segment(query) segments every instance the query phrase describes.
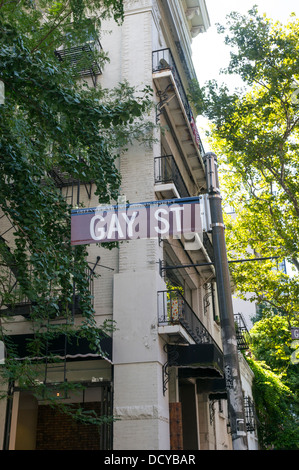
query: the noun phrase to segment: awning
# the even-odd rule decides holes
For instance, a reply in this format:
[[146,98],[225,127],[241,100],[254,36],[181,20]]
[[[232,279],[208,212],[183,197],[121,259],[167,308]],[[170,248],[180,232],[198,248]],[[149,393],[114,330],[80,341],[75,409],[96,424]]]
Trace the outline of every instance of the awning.
[[219,348],[214,344],[195,344],[197,345],[180,346],[172,345],[168,345],[168,360],[169,366],[174,366],[178,367],[179,378],[201,378],[220,377],[224,377],[223,360],[223,355]]
[[227,399],[227,394],[225,378],[212,378],[208,379],[201,379],[197,380],[196,384],[197,386],[197,392],[200,393],[208,393],[209,397],[210,400],[223,399]]
[[[54,355],[58,358],[76,361],[94,359],[104,359],[111,363],[112,363],[112,338],[104,334],[100,341],[100,346],[102,350],[97,352],[91,348],[90,343],[86,338],[66,338],[64,334],[60,334],[49,343],[48,344],[48,348],[49,354]],[[22,334],[18,335],[8,335],[9,340],[14,346],[14,354],[19,360],[23,360],[29,357],[33,360],[41,360],[45,359],[45,356],[36,357],[29,353],[28,347],[29,343],[34,339],[34,334]]]

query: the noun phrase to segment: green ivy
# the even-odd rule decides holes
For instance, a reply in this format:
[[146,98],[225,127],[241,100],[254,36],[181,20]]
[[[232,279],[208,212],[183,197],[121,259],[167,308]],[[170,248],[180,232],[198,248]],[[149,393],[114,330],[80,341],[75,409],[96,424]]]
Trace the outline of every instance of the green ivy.
[[246,359],[254,373],[253,389],[253,394],[258,422],[258,441],[262,449],[270,449],[281,450],[283,449],[294,450],[299,448],[298,425],[298,401],[292,391],[281,381],[280,377],[273,373],[265,363],[257,361],[247,357]]

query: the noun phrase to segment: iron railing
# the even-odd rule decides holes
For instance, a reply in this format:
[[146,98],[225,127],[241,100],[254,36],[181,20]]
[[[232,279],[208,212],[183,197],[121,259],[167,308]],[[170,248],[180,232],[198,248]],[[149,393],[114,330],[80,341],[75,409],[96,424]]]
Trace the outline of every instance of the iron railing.
[[218,350],[219,348],[213,338],[188,303],[179,290],[158,291],[158,326],[173,325],[181,324],[189,334],[196,344],[213,344]]
[[185,184],[181,174],[173,156],[171,155],[156,157],[154,163],[155,183],[157,184],[174,183],[179,193],[180,197],[190,197],[189,192]]
[[[10,315],[15,315],[22,314],[27,311],[19,307],[27,307],[29,312],[31,307],[36,304],[37,300],[30,299],[26,293],[24,287],[21,286],[13,272],[8,268],[3,268],[6,273],[6,279],[1,281],[4,294],[3,302],[3,306],[7,307],[1,312]],[[84,270],[84,275],[89,284],[89,292],[90,292],[93,305],[94,291],[94,275],[89,266]],[[58,285],[54,286],[50,285],[49,295],[52,300],[56,299],[59,305],[62,296],[62,290]],[[72,306],[76,313],[80,310],[79,308],[80,298],[77,290],[75,284],[73,285]],[[27,274],[26,285],[29,286],[34,282],[34,279],[32,267],[29,267]]]

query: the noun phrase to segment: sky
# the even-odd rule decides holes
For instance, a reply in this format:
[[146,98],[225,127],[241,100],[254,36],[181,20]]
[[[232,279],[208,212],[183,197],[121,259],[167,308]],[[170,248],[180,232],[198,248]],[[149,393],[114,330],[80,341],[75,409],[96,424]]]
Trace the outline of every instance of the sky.
[[[283,23],[287,23],[293,11],[299,17],[299,0],[210,0],[206,0],[206,4],[209,15],[211,26],[206,32],[198,35],[192,42],[193,61],[198,80],[201,86],[210,79],[214,79],[222,83],[225,82],[232,88],[237,87],[242,85],[241,81],[220,73],[220,69],[226,67],[229,62],[230,53],[229,46],[224,45],[224,34],[217,34],[217,27],[214,25],[218,23],[225,26],[226,22],[226,17],[230,12],[235,11],[245,14],[256,4],[260,14],[266,13],[267,17],[271,18],[275,21],[279,21]],[[206,120],[202,118],[198,118],[197,123],[206,152],[211,150],[205,139],[204,134],[207,124]]]
[[193,60],[200,85],[209,79],[217,78],[219,69],[227,65],[229,60],[229,47],[224,44],[224,35],[218,34],[215,24],[218,23],[225,25],[226,21],[226,17],[230,12],[236,11],[245,15],[256,3],[260,14],[266,13],[267,17],[280,21],[283,23],[287,22],[292,11],[299,17],[299,0],[216,0],[206,0],[206,4],[210,19],[211,26],[206,33],[201,33],[192,42]]

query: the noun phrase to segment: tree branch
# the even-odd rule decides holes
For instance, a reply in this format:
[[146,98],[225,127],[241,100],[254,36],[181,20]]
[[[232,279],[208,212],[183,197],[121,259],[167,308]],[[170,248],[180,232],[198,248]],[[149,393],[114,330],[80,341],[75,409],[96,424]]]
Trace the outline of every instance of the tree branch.
[[[45,36],[42,37],[40,41],[36,44],[36,46],[31,49],[31,53],[34,53],[47,38],[48,37],[63,23],[63,21],[72,14],[72,10],[71,9],[68,13],[59,20],[57,24],[55,24],[55,20],[52,27],[50,27],[50,29]],[[60,13],[62,13],[67,10],[68,6],[68,2]]]

